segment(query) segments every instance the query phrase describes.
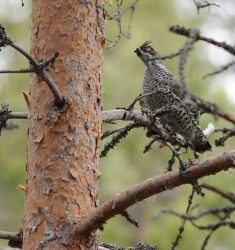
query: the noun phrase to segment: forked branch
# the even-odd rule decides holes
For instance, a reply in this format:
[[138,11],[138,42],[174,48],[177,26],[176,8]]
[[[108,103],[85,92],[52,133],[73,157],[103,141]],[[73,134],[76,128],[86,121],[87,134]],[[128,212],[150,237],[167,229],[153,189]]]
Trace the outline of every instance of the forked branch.
[[5,31],[5,29],[1,24],[0,27],[0,47],[2,47],[9,46],[13,48],[21,54],[26,58],[27,58],[31,66],[32,67],[28,69],[16,70],[12,70],[14,71],[8,70],[0,71],[0,73],[29,73],[33,72],[37,74],[44,81],[45,81],[54,96],[55,100],[55,105],[60,108],[64,107],[66,103],[64,98],[60,92],[56,84],[53,79],[49,75],[47,67],[50,65],[52,65],[59,54],[58,52],[53,53],[48,59],[41,63],[36,60],[35,58],[22,48],[11,40],[7,35]]

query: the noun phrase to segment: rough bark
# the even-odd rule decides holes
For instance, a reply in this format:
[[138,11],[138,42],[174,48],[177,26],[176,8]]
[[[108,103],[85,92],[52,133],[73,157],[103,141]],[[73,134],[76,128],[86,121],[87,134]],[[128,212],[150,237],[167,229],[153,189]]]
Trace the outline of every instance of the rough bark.
[[67,107],[61,110],[55,107],[52,94],[44,82],[36,75],[32,74],[30,90],[27,175],[27,186],[23,228],[23,249],[27,250],[44,249],[97,249],[98,239],[96,230],[86,237],[82,234],[77,237],[73,237],[75,228],[97,205],[98,182],[99,176],[98,164],[99,160],[99,144],[101,133],[101,67],[104,42],[104,14],[102,9],[96,7],[96,0],[91,4],[87,4],[82,1],[72,0],[51,1],[43,0],[32,0],[33,8],[32,15],[33,19],[32,30],[32,55],[38,60],[47,58],[56,50],[60,54],[54,65],[54,69],[50,69],[50,74],[68,103]]

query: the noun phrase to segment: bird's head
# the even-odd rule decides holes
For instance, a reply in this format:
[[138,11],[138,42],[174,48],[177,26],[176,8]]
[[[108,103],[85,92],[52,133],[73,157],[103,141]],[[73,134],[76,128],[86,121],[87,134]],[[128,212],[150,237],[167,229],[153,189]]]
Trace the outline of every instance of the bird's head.
[[161,56],[153,49],[154,48],[150,46],[150,42],[148,41],[147,41],[144,43],[134,51],[137,55],[147,66],[152,63],[154,62],[155,63],[163,64],[163,61],[161,59],[157,59]]

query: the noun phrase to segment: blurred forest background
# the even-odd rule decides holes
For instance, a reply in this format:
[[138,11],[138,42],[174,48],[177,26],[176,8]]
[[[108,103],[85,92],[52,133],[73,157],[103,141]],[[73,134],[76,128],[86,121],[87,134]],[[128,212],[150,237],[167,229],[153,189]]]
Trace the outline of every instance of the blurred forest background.
[[[235,36],[235,0],[216,1],[220,6],[202,10],[198,13],[192,0],[140,0],[135,11],[132,22],[130,39],[122,38],[118,44],[105,52],[103,83],[103,102],[104,110],[113,109],[117,107],[127,107],[140,92],[145,68],[143,64],[133,52],[142,43],[147,40],[152,41],[152,45],[162,55],[173,53],[177,51],[183,46],[185,39],[168,31],[170,25],[178,24],[187,27],[195,27],[200,29],[202,34],[220,41],[225,41],[230,44],[234,44]],[[135,245],[136,243],[146,241],[158,245],[160,249],[167,249],[174,240],[181,222],[178,218],[168,215],[163,215],[159,218],[153,217],[161,208],[170,208],[183,213],[187,205],[187,199],[191,191],[191,185],[186,185],[171,191],[168,191],[134,206],[128,212],[138,220],[140,225],[138,229],[131,225],[122,216],[117,216],[108,222],[101,234],[101,241],[123,246]],[[100,187],[100,198],[101,202],[113,195],[124,190],[134,184],[165,171],[168,159],[171,154],[166,147],[161,149],[155,144],[153,150],[145,154],[141,154],[148,140],[143,129],[136,129],[101,161],[100,168],[102,173]],[[3,131],[0,140],[0,230],[16,232],[23,216],[24,194],[17,186],[25,183],[25,169],[27,149],[27,121],[13,121],[20,125],[19,129]],[[187,68],[187,85],[189,90],[205,99],[216,103],[225,111],[232,114],[235,108],[235,97],[234,68],[214,77],[203,80],[203,76],[232,60],[231,56],[223,50],[198,41],[194,46]],[[0,22],[14,40],[23,47],[29,50],[30,44],[31,14],[31,0],[25,0],[22,8],[20,0],[0,0]],[[28,111],[22,93],[29,91],[29,76],[24,74],[12,74],[10,75],[0,75],[0,103],[9,103],[11,111]],[[222,228],[213,235],[207,249],[221,250],[234,249],[235,241],[234,232],[227,228]],[[207,233],[206,231],[197,231],[188,222],[179,249],[199,249]],[[27,61],[10,48],[3,48],[0,54],[0,69],[15,69],[27,67]],[[199,181],[210,183],[231,192],[235,192],[234,183],[234,170],[205,178]],[[201,210],[223,205],[228,201],[206,190],[206,194],[204,198],[198,196],[194,197],[194,204],[199,204]],[[213,145],[216,135],[209,139],[213,146],[213,151],[200,156],[200,160],[234,148],[234,138],[229,139],[224,148],[217,148]],[[221,119],[216,120],[210,115],[202,115],[200,122],[202,128],[206,127],[209,122],[213,122],[216,127],[232,126]],[[108,39],[115,39],[118,33],[117,23],[113,21],[108,23],[107,34]],[[178,78],[178,58],[165,61],[169,70]],[[127,31],[128,21],[128,14],[122,18],[123,26],[123,31]],[[127,123],[120,122],[116,125],[104,125],[104,129],[119,127]],[[115,4],[109,4],[110,12],[115,11]],[[122,4],[127,6],[133,1],[127,0]],[[0,245],[7,244],[1,240]]]

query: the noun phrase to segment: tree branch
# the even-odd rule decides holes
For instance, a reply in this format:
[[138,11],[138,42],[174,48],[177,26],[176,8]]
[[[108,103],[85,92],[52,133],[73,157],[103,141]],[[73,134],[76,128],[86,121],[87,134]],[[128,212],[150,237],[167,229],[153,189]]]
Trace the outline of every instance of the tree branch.
[[31,68],[26,68],[28,69],[24,69],[12,70],[0,70],[0,74],[11,73],[32,73],[35,71]]
[[210,8],[211,6],[220,7],[218,4],[207,2],[209,1],[204,1],[200,2],[197,0],[193,0],[194,3],[197,9],[197,10],[199,14],[200,9],[209,7]]
[[[233,55],[235,55],[235,47],[231,46],[224,42],[218,42],[213,39],[202,36],[199,33],[196,37],[196,41],[199,40],[207,42],[216,46],[222,48],[228,52]],[[169,30],[179,35],[184,35],[182,36],[190,37],[190,31],[193,29],[188,29],[182,26],[176,25],[172,26],[171,26]]]
[[[115,110],[102,111],[102,117],[103,123],[109,123],[115,121],[121,120],[130,121],[134,121],[143,125],[143,126],[147,126],[151,125],[151,121],[140,111],[134,110],[117,109]],[[191,99],[193,96],[193,100],[196,104],[207,112],[218,116],[235,124],[235,117],[232,115],[226,113],[220,109],[214,104],[205,101],[200,98],[196,97],[192,95],[191,94]],[[8,119],[28,119],[28,113],[26,112],[11,112],[7,118]]]
[[207,79],[205,78],[210,77],[221,73],[230,68],[230,67],[235,65],[235,61],[232,61],[228,63],[229,64],[224,65],[219,69],[215,71],[205,75],[204,77],[203,75],[203,79]]
[[0,231],[0,239],[4,239],[9,240],[19,241],[21,239],[19,234],[17,233],[2,231]]
[[219,195],[233,203],[235,203],[235,194],[231,192],[228,192],[221,189],[212,185],[204,183],[205,184],[201,184],[201,188],[202,187],[215,193],[219,194]]
[[12,112],[7,115],[7,119],[28,119],[28,115],[29,116],[27,112]]
[[135,121],[143,125],[145,125],[147,126],[151,124],[151,122],[147,117],[147,116],[142,114],[142,112],[135,110],[116,109],[116,110],[103,111],[102,114],[102,119],[104,123],[108,123],[117,120],[128,120]]
[[88,233],[97,228],[101,228],[104,223],[111,218],[120,213],[124,211],[129,207],[153,195],[158,194],[166,190],[172,189],[180,185],[192,183],[196,180],[205,176],[215,174],[223,170],[227,170],[231,167],[235,167],[235,151],[224,153],[216,157],[211,158],[200,163],[192,166],[185,170],[184,175],[178,171],[173,171],[165,173],[155,177],[153,177],[134,186],[123,192],[118,194],[98,207],[78,225],[75,235],[76,237],[84,233]]
[[[13,48],[21,54],[26,58],[27,58],[32,66],[32,70],[40,77],[41,77],[43,81],[45,81],[54,96],[55,100],[55,105],[60,108],[64,107],[66,103],[64,98],[60,92],[58,87],[50,76],[47,70],[47,66],[54,63],[55,59],[58,57],[59,53],[57,52],[53,53],[53,55],[48,58],[45,62],[39,63],[35,58],[22,48],[11,40],[7,35],[5,29],[1,24],[0,27],[0,47],[9,46]],[[0,73],[13,73],[11,72],[3,71]],[[27,72],[22,72],[25,73]]]
[[195,95],[191,93],[188,93],[189,98],[201,109],[206,113],[209,113],[215,116],[218,116],[226,120],[231,122],[231,123],[235,124],[235,116],[229,114],[223,111],[215,104],[204,100],[198,96]]

